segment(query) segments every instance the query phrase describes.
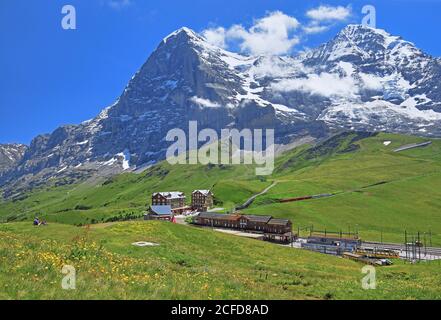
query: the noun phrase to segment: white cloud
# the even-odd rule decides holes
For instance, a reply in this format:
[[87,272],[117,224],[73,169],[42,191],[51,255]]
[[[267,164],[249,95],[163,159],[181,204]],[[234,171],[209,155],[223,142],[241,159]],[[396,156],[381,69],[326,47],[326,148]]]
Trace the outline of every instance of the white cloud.
[[227,47],[226,42],[226,32],[225,28],[221,27],[217,27],[219,28],[213,28],[207,29],[202,32],[202,36],[211,44],[218,47],[225,48]]
[[277,91],[285,92],[294,91],[300,91],[322,96],[327,97],[343,97],[348,98],[357,96],[358,88],[354,79],[349,76],[341,77],[337,74],[325,73],[325,72],[318,75],[313,74],[308,75],[307,78],[285,79],[272,85],[272,88]]
[[335,7],[324,5],[315,8],[307,11],[306,15],[310,18],[315,21],[344,21],[350,16],[352,11],[350,7],[346,7],[340,6]]
[[359,73],[360,77],[363,82],[364,86],[366,89],[375,90],[382,90],[383,88],[382,78],[374,75],[362,73]]
[[272,56],[266,56],[259,59],[258,63],[253,65],[250,71],[257,79],[264,77],[283,78],[290,77],[310,72],[311,71],[301,63],[293,59],[283,58]]
[[300,25],[299,21],[295,18],[287,15],[279,11],[275,11],[270,13],[263,18],[255,20],[254,25],[248,29],[241,25],[235,25],[226,30],[224,28],[208,29],[203,31],[203,35],[214,45],[220,45],[226,47],[227,41],[237,41],[241,51],[250,53],[254,55],[267,54],[279,55],[289,53],[295,45],[297,45],[300,41],[298,37],[291,35]]
[[309,19],[308,23],[302,26],[300,22],[294,17],[288,15],[280,11],[269,12],[266,16],[255,20],[253,25],[249,28],[245,27],[241,24],[234,25],[228,28],[220,27],[210,28],[202,31],[202,35],[213,45],[226,49],[230,47],[238,48],[242,51],[254,55],[279,55],[288,54],[292,51],[294,47],[300,43],[301,35],[305,35],[322,33],[327,31],[337,23],[347,20],[352,14],[351,6],[336,6],[322,5],[306,12],[306,15]]
[[189,99],[189,100],[194,103],[200,106],[210,108],[217,108],[221,106],[221,105],[217,103],[210,100],[195,96]]
[[282,92],[299,91],[330,98],[357,98],[360,93],[360,90],[375,90],[382,91],[383,87],[382,78],[377,76],[363,73],[359,73],[360,78],[354,77],[354,68],[350,63],[344,62],[339,63],[340,69],[344,72],[343,76],[336,73],[330,73],[324,72],[320,74],[308,74],[307,78],[284,79],[272,85],[272,88],[276,91]]
[[302,28],[303,30],[306,34],[315,34],[324,32],[328,31],[330,27],[328,26],[319,25],[315,24],[311,24]]
[[273,77],[285,77],[289,76],[292,71],[285,64],[281,64],[276,61],[275,61],[270,57],[265,57],[255,66],[253,66],[252,70],[256,78],[264,77],[268,76]]

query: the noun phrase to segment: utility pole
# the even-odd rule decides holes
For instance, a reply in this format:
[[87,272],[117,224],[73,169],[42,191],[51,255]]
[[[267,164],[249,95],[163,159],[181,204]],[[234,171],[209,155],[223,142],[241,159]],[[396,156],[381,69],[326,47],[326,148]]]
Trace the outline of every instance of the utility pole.
[[412,237],[412,242],[413,256],[413,260],[416,260],[417,254],[416,242],[416,238],[414,234]]
[[416,260],[418,256],[417,254],[418,250],[416,244],[417,239],[417,235],[414,235],[413,238],[413,249],[414,253],[413,255],[413,259]]
[[408,247],[407,243],[408,245],[407,238],[407,232],[406,229],[404,233],[405,243],[405,250],[406,260],[408,260]]
[[427,256],[427,247],[426,236],[426,232],[424,232],[424,246],[425,250],[424,255]]
[[430,243],[430,247],[434,247],[432,245],[432,233],[430,229],[429,231]]
[[420,233],[418,230],[418,260],[421,260],[421,244],[420,237]]

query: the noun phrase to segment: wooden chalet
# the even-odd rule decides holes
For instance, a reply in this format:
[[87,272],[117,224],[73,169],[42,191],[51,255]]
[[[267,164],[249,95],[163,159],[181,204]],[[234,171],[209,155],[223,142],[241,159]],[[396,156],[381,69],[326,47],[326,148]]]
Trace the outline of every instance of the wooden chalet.
[[209,190],[194,190],[192,194],[192,200],[191,205],[192,209],[198,211],[202,211],[202,212],[206,211],[210,208],[213,207],[213,193]]
[[267,224],[267,230],[266,228],[267,233],[273,233],[278,234],[290,232],[292,231],[292,223],[290,220],[286,219],[278,219],[272,218]]
[[153,193],[152,198],[152,206],[162,206],[166,205],[171,206],[172,209],[177,209],[186,207],[185,206],[186,195],[182,192],[156,192],[158,193]]
[[268,222],[265,230],[264,239],[269,241],[288,242],[292,241],[293,237],[292,228],[292,222],[287,219],[277,219],[273,218]]
[[232,214],[223,214],[207,212],[202,212],[194,218],[194,223],[198,225],[225,228],[239,229],[240,225],[239,220],[240,216]]
[[223,228],[240,230],[252,232],[263,233],[266,240],[286,242],[291,240],[292,236],[292,223],[290,220],[282,219],[275,219],[271,216],[247,215],[243,215],[238,213],[234,214],[223,214],[207,212],[203,212],[194,218],[193,224],[218,228]]
[[240,218],[240,228],[243,229],[256,231],[261,232],[265,232],[268,222],[273,218],[270,216],[248,215],[241,215]]

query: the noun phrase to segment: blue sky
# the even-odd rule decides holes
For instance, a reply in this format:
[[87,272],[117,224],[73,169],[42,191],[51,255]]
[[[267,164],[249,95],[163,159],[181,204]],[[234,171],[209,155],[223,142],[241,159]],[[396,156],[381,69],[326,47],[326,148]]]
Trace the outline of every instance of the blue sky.
[[[318,1],[312,0],[190,0],[63,0],[0,0],[0,143],[19,142],[28,144],[35,135],[51,132],[60,125],[80,123],[97,115],[100,110],[114,102],[121,93],[128,81],[164,37],[176,29],[186,26],[199,32],[209,28],[223,27],[228,30],[232,25],[241,24],[246,31],[259,19],[275,11],[280,11],[298,21],[299,43],[294,46],[294,51],[316,46],[330,39],[347,23],[360,23],[362,18],[361,8],[365,5],[374,5],[377,11],[377,26],[414,43],[429,54],[441,57],[441,45],[439,40],[441,0]],[[328,21],[329,28],[325,31],[315,34],[300,33],[302,28],[312,24],[312,18],[306,13],[321,6],[349,8],[351,14],[343,20]],[[62,30],[61,25],[61,9],[66,3],[76,7],[77,30]]]

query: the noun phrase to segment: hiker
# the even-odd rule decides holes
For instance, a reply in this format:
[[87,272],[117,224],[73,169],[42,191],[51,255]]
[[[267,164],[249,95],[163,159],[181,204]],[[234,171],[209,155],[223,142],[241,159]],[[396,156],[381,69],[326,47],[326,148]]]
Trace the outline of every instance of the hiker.
[[39,226],[40,225],[40,221],[38,217],[36,217],[33,222],[34,227],[35,226]]

